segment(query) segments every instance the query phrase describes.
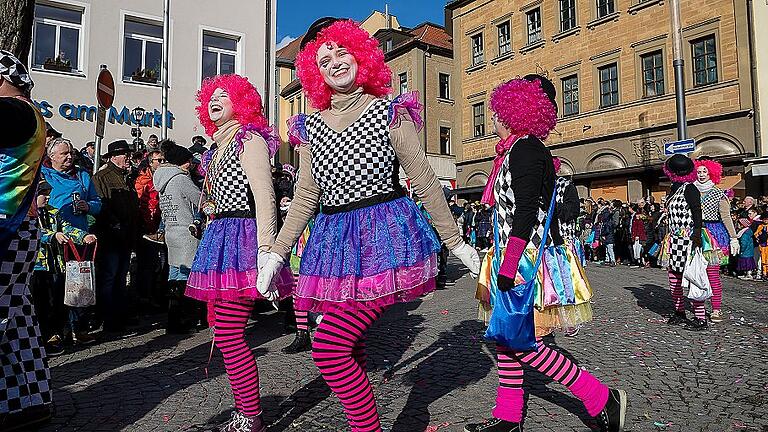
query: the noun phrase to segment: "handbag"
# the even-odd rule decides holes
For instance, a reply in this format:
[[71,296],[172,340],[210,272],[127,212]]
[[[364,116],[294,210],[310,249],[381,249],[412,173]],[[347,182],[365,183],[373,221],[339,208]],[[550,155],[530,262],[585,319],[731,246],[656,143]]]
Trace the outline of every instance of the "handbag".
[[654,243],[649,249],[648,254],[651,256],[656,257],[658,254],[660,250],[660,247],[658,243]]
[[712,297],[712,291],[711,286],[707,272],[707,262],[702,253],[701,249],[697,248],[684,268],[682,286],[683,289],[688,289],[688,293],[687,297],[692,300],[700,301],[704,301]]
[[[65,281],[64,304],[71,307],[84,307],[96,305],[94,261],[97,247],[94,242],[93,252],[90,260],[80,256],[74,243],[70,240],[64,247],[65,271]],[[70,260],[70,251],[74,258]],[[86,256],[88,247],[86,245],[86,250],[84,254]]]
[[[493,309],[484,337],[503,346],[520,351],[530,351],[536,349],[535,325],[533,313],[535,289],[535,283],[543,256],[554,210],[556,193],[553,192],[536,260],[532,272],[531,279],[514,287],[510,291],[503,292],[498,289],[497,278],[491,278],[490,292]],[[497,214],[495,211],[494,216],[494,258],[492,262],[493,274],[498,275],[500,266],[500,253]]]

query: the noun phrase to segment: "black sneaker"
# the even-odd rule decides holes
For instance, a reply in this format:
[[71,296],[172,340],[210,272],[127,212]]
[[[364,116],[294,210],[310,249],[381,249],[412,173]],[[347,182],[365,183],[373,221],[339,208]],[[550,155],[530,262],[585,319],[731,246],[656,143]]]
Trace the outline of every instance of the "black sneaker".
[[683,324],[688,322],[684,311],[676,311],[669,319],[667,323],[669,325],[678,325]]
[[707,321],[701,319],[695,318],[684,325],[684,329],[692,331],[703,331],[708,329],[708,325]]
[[625,390],[609,389],[609,397],[605,407],[595,418],[600,432],[619,432],[624,430],[627,405],[627,396]]
[[464,432],[522,432],[522,423],[514,423],[500,419],[492,418],[482,423],[476,424],[469,424],[464,427]]
[[45,347],[45,351],[48,357],[52,357],[60,355],[64,353],[64,348],[62,338],[58,335],[54,335],[46,342]]
[[298,330],[292,343],[288,346],[282,349],[281,351],[286,354],[293,354],[297,353],[311,350],[311,340],[310,336],[309,331],[305,330]]

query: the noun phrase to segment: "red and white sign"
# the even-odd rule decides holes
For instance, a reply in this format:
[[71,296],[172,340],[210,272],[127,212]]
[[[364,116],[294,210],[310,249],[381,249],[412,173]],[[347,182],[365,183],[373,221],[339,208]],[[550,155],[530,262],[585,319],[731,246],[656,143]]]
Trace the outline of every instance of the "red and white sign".
[[97,94],[96,94],[98,102],[101,106],[108,109],[112,106],[114,100],[115,90],[114,80],[108,69],[104,68],[99,73],[97,81]]

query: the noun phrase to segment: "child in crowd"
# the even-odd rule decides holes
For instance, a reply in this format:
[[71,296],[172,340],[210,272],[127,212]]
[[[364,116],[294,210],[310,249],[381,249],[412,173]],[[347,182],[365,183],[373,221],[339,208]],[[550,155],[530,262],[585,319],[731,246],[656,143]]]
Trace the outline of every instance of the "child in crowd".
[[760,250],[761,260],[761,275],[764,281],[768,279],[768,212],[763,212],[761,215],[761,221],[755,233],[755,239],[756,239]]
[[756,268],[754,257],[754,232],[751,228],[751,221],[747,218],[740,218],[738,222],[741,228],[737,235],[740,243],[740,251],[736,269],[741,275],[738,277],[743,280],[753,280],[753,273]]

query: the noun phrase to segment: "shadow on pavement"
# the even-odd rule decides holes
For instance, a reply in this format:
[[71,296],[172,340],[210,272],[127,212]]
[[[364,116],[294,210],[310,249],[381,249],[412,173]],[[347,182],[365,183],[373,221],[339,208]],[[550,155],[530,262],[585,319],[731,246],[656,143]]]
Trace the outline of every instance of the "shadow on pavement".
[[661,316],[667,316],[673,313],[673,304],[671,294],[668,287],[664,287],[654,284],[643,284],[638,287],[624,287],[624,289],[629,290],[635,297],[637,301],[637,305],[654,313]]

